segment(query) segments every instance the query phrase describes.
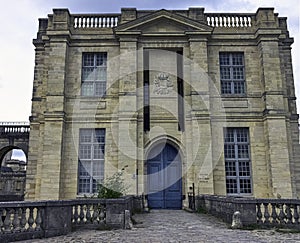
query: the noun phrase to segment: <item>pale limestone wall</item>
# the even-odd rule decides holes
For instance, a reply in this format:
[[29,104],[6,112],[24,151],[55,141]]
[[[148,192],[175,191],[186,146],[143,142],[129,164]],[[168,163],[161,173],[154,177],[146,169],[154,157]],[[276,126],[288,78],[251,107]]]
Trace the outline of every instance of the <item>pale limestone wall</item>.
[[[162,139],[166,139],[180,151],[182,162],[183,193],[186,194],[191,184],[195,183],[197,193],[226,195],[223,143],[223,127],[248,127],[250,137],[253,191],[253,196],[271,198],[279,196],[289,198],[298,196],[300,188],[300,158],[298,120],[296,111],[294,86],[290,48],[291,41],[286,30],[285,20],[277,18],[272,9],[260,9],[256,14],[256,22],[246,28],[212,28],[207,25],[203,11],[188,10],[177,15],[171,15],[166,11],[156,12],[152,11],[140,13],[133,9],[122,12],[121,25],[117,28],[99,28],[73,29],[71,15],[65,10],[54,10],[54,14],[49,16],[48,20],[41,20],[38,35],[34,42],[36,49],[36,60],[33,95],[29,155],[26,192],[27,199],[67,199],[77,197],[78,147],[79,128],[106,128],[105,163],[105,177],[126,166],[126,181],[130,188],[129,194],[144,194],[147,189],[147,154],[152,147]],[[173,51],[162,57],[153,53],[151,57],[153,68],[160,71],[150,73],[150,84],[161,71],[176,73],[174,51],[179,49],[183,50],[183,61],[185,105],[185,132],[180,132],[177,128],[177,118],[170,113],[177,114],[177,104],[175,95],[165,96],[153,95],[153,89],[150,96],[156,108],[151,109],[151,132],[143,132],[143,48],[153,48]],[[107,52],[108,59],[107,78],[107,95],[102,98],[80,97],[82,52]],[[245,57],[246,83],[246,96],[226,97],[220,95],[220,82],[219,55],[221,51],[243,52]],[[174,90],[176,90],[176,81],[172,75]],[[162,66],[156,64],[166,57]],[[137,17],[146,18],[140,23]],[[148,17],[153,15],[153,19],[148,23]]]

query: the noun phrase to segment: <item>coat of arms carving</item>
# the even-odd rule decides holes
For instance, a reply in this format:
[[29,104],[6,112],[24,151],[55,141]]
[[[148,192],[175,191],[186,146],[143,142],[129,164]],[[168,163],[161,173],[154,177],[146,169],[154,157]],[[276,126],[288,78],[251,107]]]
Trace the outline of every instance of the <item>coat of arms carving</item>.
[[159,95],[166,95],[170,93],[172,91],[173,87],[173,82],[170,80],[169,75],[170,74],[164,73],[160,73],[155,77],[154,82],[154,84],[153,93]]

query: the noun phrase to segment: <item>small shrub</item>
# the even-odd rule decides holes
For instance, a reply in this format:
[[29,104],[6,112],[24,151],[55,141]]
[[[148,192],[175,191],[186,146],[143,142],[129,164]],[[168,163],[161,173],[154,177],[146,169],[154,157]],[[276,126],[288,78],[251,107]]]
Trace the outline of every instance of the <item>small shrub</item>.
[[115,173],[110,177],[106,178],[106,180],[102,183],[98,184],[98,198],[106,198],[104,199],[111,198],[118,198],[124,195],[125,195],[128,190],[128,186],[125,184],[123,176],[124,171],[127,166],[125,166],[125,167],[121,169],[121,171]]

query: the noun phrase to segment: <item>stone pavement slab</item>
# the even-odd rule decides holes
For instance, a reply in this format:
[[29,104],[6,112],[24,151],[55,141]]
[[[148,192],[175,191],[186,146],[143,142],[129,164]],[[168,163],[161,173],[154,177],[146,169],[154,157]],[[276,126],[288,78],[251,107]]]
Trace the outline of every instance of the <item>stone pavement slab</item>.
[[49,242],[53,243],[68,242],[84,243],[109,242],[113,243],[126,242],[148,243],[195,242],[201,243],[206,242],[242,243],[246,242],[265,243],[263,242],[274,243],[284,242],[289,243],[300,242],[300,233],[281,233],[274,230],[231,230],[228,225],[209,215],[192,213],[181,210],[151,210],[151,213],[138,214],[134,215],[134,219],[137,223],[132,230],[112,230],[108,231],[92,230],[80,230],[67,235],[45,239],[25,241],[23,242]]

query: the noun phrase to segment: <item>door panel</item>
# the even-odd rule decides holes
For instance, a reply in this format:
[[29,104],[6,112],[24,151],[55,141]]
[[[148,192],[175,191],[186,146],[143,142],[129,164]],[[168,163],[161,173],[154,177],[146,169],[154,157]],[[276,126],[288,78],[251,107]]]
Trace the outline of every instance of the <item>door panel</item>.
[[154,154],[157,150],[159,154],[155,156],[155,159],[149,159],[147,163],[148,177],[148,204],[150,208],[160,208],[181,209],[182,205],[182,190],[181,167],[181,162],[180,157],[177,150],[173,147],[168,144],[163,148],[160,146],[155,147],[150,154]]

